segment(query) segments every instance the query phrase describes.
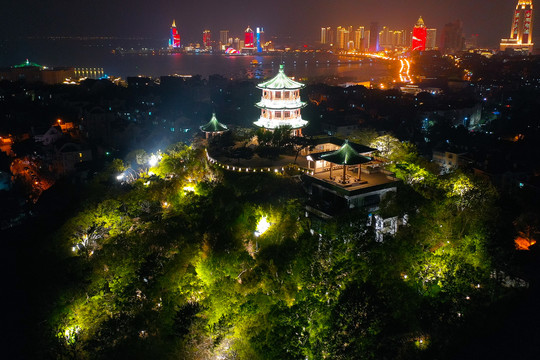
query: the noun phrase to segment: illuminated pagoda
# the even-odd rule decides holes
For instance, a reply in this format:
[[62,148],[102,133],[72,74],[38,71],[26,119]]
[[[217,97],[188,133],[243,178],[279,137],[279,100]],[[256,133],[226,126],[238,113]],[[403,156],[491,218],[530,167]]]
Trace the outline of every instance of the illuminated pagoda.
[[295,81],[285,75],[284,70],[284,65],[280,65],[279,73],[273,78],[256,86],[263,91],[261,101],[255,105],[261,109],[261,116],[254,124],[259,127],[272,131],[280,127],[288,126],[291,127],[293,136],[302,136],[302,129],[307,125],[308,121],[302,119],[300,109],[306,106],[306,103],[300,100],[300,91],[305,85]]
[[175,20],[173,20],[173,22],[171,26],[170,31],[169,48],[174,49],[179,49],[180,47],[180,36],[177,29],[175,24]]
[[533,7],[532,0],[518,0],[515,11],[514,12],[510,35],[510,38],[506,39],[501,39],[500,50],[504,51],[508,48],[518,51],[530,54],[533,49],[532,35],[533,29]]
[[411,51],[425,51],[426,46],[427,34],[427,30],[425,26],[424,22],[421,16],[420,16],[416,24],[413,29],[412,38],[412,42]]
[[208,138],[216,135],[220,135],[225,132],[228,131],[228,127],[225,125],[220,123],[217,119],[215,113],[213,113],[212,116],[211,120],[206,124],[202,126],[200,126],[200,130],[206,133],[206,139],[209,139]]

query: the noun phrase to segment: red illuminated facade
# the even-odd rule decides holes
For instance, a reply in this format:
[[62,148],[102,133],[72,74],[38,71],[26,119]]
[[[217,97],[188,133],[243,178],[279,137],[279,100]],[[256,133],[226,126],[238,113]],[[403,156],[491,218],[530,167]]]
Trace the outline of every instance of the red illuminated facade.
[[426,45],[427,33],[427,29],[424,24],[422,17],[420,17],[417,22],[413,29],[412,38],[412,42],[411,51],[425,51]]
[[508,48],[518,51],[531,53],[534,45],[532,41],[533,25],[533,4],[532,0],[519,0],[513,15],[513,18],[510,35],[509,39],[501,39],[500,50],[504,51]]
[[249,27],[245,30],[244,45],[245,48],[254,48],[255,41],[254,34],[253,30],[248,26]]
[[204,30],[203,33],[203,45],[206,47],[210,47],[211,45],[211,34],[210,30]]
[[180,48],[181,43],[180,42],[180,36],[177,29],[175,24],[175,20],[173,20],[170,31],[169,48]]

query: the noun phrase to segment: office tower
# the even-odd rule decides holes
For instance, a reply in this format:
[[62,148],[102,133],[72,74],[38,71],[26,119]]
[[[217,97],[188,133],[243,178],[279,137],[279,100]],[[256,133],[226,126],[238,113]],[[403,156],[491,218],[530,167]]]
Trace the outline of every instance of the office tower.
[[370,30],[369,47],[369,51],[374,52],[378,52],[379,50],[379,27],[377,22],[372,22],[370,25]]
[[249,27],[245,30],[244,39],[244,47],[247,48],[254,48],[255,44],[254,45],[255,42],[254,33],[252,29],[248,26]]
[[180,36],[178,32],[175,24],[175,20],[174,19],[170,29],[169,48],[180,48],[181,44],[180,43]]
[[370,30],[365,30],[364,33],[363,43],[363,47],[364,51],[369,51],[370,47],[370,43],[371,35]]
[[332,46],[336,45],[335,44],[336,38],[335,34],[335,30],[328,28],[328,33],[327,31],[328,39],[328,44]]
[[405,32],[401,30],[396,30],[391,33],[392,41],[392,45],[394,48],[397,47],[403,47],[404,45],[404,34]]
[[413,29],[412,42],[411,50],[414,51],[425,51],[426,46],[426,42],[427,32],[424,22],[421,16],[420,16],[416,24]]
[[229,30],[220,30],[220,41],[222,45],[229,44],[230,44],[229,37]]
[[383,26],[382,30],[379,33],[379,47],[382,49],[387,49],[391,48],[391,39],[389,27]]
[[256,30],[256,45],[258,53],[263,51],[264,37],[264,29],[261,27],[257,27]]
[[442,30],[440,47],[444,53],[454,53],[463,50],[464,43],[463,34],[463,23],[459,20],[454,21],[454,22],[446,24]]
[[430,28],[432,29],[427,29],[426,38],[426,50],[433,50],[437,48],[436,42],[437,30],[438,29]]
[[511,27],[510,38],[506,39],[501,39],[500,48],[501,52],[507,49],[512,49],[530,54],[533,48],[532,36],[533,26],[533,7],[532,0],[519,0],[513,15],[513,19]]
[[363,43],[364,33],[364,27],[360,27],[355,31],[354,36],[354,45],[355,49],[359,51],[363,51],[364,49]]
[[465,48],[468,49],[477,49],[478,47],[478,39],[479,35],[477,34],[471,34],[465,41]]
[[206,47],[210,47],[211,45],[211,34],[210,30],[204,30],[203,33],[203,46]]
[[331,44],[330,38],[329,38],[331,30],[331,28],[329,27],[322,27],[321,30],[321,44],[325,45],[327,44]]
[[336,31],[337,38],[336,45],[337,43],[337,48],[342,49],[346,49],[348,45],[349,39],[349,32],[346,28],[339,26]]

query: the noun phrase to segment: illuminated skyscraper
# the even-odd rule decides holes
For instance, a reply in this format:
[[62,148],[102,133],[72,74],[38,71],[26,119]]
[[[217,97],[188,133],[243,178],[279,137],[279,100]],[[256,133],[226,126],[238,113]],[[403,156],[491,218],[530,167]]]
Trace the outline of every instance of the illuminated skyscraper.
[[212,46],[211,45],[211,34],[210,30],[204,30],[203,33],[203,46],[208,47]]
[[391,41],[391,37],[389,28],[385,26],[383,26],[381,31],[379,33],[379,45],[381,49],[390,49],[392,46]]
[[257,27],[256,30],[256,40],[257,52],[261,52],[263,51],[264,39],[264,29],[261,27]]
[[254,48],[255,44],[255,39],[253,30],[248,26],[249,27],[245,30],[244,43],[244,47],[247,48]]
[[321,30],[321,44],[325,45],[326,44],[330,44],[329,34],[331,30],[331,28],[329,27],[322,27]]
[[354,45],[355,49],[359,51],[363,51],[364,50],[364,46],[363,42],[364,38],[364,27],[360,27],[355,31],[354,36]]
[[175,20],[173,20],[173,22],[171,26],[170,31],[169,48],[180,48],[180,36],[178,32],[175,24]]
[[436,49],[437,46],[436,43],[437,29],[432,29],[427,29],[426,44],[426,50],[432,50]]
[[420,16],[416,24],[413,29],[412,41],[411,50],[414,51],[425,51],[426,46],[427,30],[424,24],[424,22],[421,16]]
[[338,27],[336,31],[337,31],[337,41],[336,41],[338,49],[346,49],[348,45],[349,39],[349,32],[346,28],[342,27]]
[[370,43],[371,35],[370,30],[365,30],[364,32],[363,45],[363,49],[364,51],[368,51],[370,47]]
[[379,27],[377,22],[371,22],[370,27],[369,49],[370,52],[378,52],[379,50]]
[[220,41],[222,45],[229,44],[230,44],[229,39],[229,30],[220,30]]
[[518,0],[514,14],[510,34],[510,38],[506,39],[501,39],[500,48],[503,52],[506,48],[511,48],[518,51],[526,52],[530,54],[533,48],[532,36],[533,26],[533,7],[532,0]]

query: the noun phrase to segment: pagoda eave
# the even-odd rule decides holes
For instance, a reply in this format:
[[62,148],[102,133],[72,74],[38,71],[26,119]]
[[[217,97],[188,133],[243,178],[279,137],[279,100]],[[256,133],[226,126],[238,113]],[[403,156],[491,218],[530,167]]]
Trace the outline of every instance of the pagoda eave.
[[284,120],[270,120],[261,118],[253,124],[261,128],[272,130],[279,129],[277,128],[288,126],[293,130],[303,128],[308,124],[308,121],[302,119]]
[[258,85],[256,86],[258,89],[265,90],[298,90],[304,88],[305,86],[303,83],[301,86],[287,87],[281,87],[263,86]]
[[292,110],[304,108],[304,107],[308,105],[304,102],[288,105],[290,106],[284,105],[278,105],[274,106],[270,105],[264,105],[259,102],[255,104],[256,107],[261,109],[278,110]]

